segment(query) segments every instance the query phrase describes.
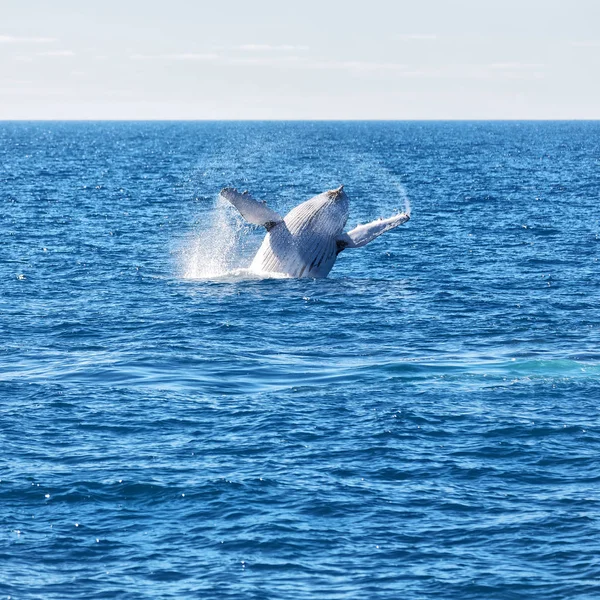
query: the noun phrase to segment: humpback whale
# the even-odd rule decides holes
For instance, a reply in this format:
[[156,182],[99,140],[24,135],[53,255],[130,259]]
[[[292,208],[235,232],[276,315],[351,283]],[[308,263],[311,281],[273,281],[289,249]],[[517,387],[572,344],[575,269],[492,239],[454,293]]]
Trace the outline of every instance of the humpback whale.
[[386,219],[379,219],[344,233],[349,211],[349,200],[342,186],[336,189],[324,192],[296,206],[284,217],[267,206],[265,202],[254,199],[246,192],[241,193],[233,188],[225,188],[219,193],[235,207],[246,221],[252,224],[265,227],[267,233],[250,266],[252,272],[281,274],[294,278],[323,278],[328,275],[340,253],[346,249],[362,247],[384,233],[408,221],[410,217],[405,213],[399,213]]

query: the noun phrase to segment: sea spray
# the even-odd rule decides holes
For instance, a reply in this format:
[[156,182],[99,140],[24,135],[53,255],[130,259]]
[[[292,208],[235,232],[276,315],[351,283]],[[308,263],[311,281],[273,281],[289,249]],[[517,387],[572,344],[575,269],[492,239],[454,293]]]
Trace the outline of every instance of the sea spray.
[[[389,200],[390,191],[396,190],[404,207],[397,206],[396,210],[411,216],[411,203],[406,188],[402,182],[400,176],[382,163],[380,159],[364,153],[355,153],[350,155],[344,166],[336,173],[337,177],[332,179],[348,184],[348,190],[355,189],[356,195],[352,197],[368,199],[368,203],[363,207],[369,212],[384,214],[390,204]],[[353,214],[351,206],[351,215]]]
[[398,212],[403,212],[411,217],[411,203],[406,189],[399,176],[394,173],[374,158],[369,158],[366,156],[358,156],[354,159],[362,164],[362,172],[368,171],[372,179],[370,186],[373,192],[375,192],[376,196],[384,190],[392,188],[396,189],[404,206],[403,210],[398,207]]
[[197,233],[183,253],[183,274],[185,279],[207,279],[223,277],[238,269],[248,266],[249,260],[245,250],[248,240],[248,229],[241,218],[226,200],[219,195],[209,217],[208,224]]
[[402,185],[399,181],[395,181],[395,186],[398,191],[400,196],[403,201],[404,205],[404,213],[411,217],[411,203],[405,188],[403,184]]

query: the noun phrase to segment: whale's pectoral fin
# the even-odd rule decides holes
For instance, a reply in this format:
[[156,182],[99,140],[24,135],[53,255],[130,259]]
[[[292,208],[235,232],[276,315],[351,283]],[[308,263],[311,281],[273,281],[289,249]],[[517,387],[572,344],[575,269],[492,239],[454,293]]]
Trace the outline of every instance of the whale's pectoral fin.
[[358,248],[363,246],[370,242],[382,234],[394,228],[407,222],[410,217],[404,213],[400,213],[386,219],[380,219],[364,225],[360,225],[346,233],[338,237],[336,241],[338,254],[347,248]]
[[268,208],[264,201],[259,201],[251,197],[248,192],[240,193],[235,188],[224,188],[219,194],[235,206],[245,220],[252,224],[264,226],[268,231],[283,219],[278,213]]

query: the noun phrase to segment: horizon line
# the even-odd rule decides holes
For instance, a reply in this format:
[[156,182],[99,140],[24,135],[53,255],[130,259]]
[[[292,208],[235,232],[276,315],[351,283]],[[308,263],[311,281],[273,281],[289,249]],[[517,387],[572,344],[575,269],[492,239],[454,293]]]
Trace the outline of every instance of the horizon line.
[[312,122],[347,123],[352,122],[388,122],[392,123],[407,122],[600,122],[600,117],[535,118],[426,118],[352,118],[344,119],[318,118],[277,118],[267,119],[245,118],[140,118],[117,117],[113,118],[24,118],[0,118],[0,123],[31,122],[71,122],[75,123],[98,122],[137,122],[141,123],[158,122],[166,123],[185,122],[233,122],[259,123]]

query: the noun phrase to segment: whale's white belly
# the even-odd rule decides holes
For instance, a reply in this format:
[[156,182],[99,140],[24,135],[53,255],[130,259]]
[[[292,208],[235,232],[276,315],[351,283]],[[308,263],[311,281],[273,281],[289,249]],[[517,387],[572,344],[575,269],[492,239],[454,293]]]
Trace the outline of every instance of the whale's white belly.
[[336,238],[341,232],[347,217],[347,202],[335,203],[324,193],[296,207],[280,222],[275,225],[267,234],[251,265],[251,270],[256,272],[281,273],[294,278],[305,277],[321,278],[327,276],[334,264],[337,256]]
[[292,235],[282,222],[267,234],[250,267],[251,271],[259,273],[279,273],[296,278],[306,277],[321,278],[327,276],[334,264],[337,256],[337,249],[335,241],[332,236],[315,233],[297,236]]

